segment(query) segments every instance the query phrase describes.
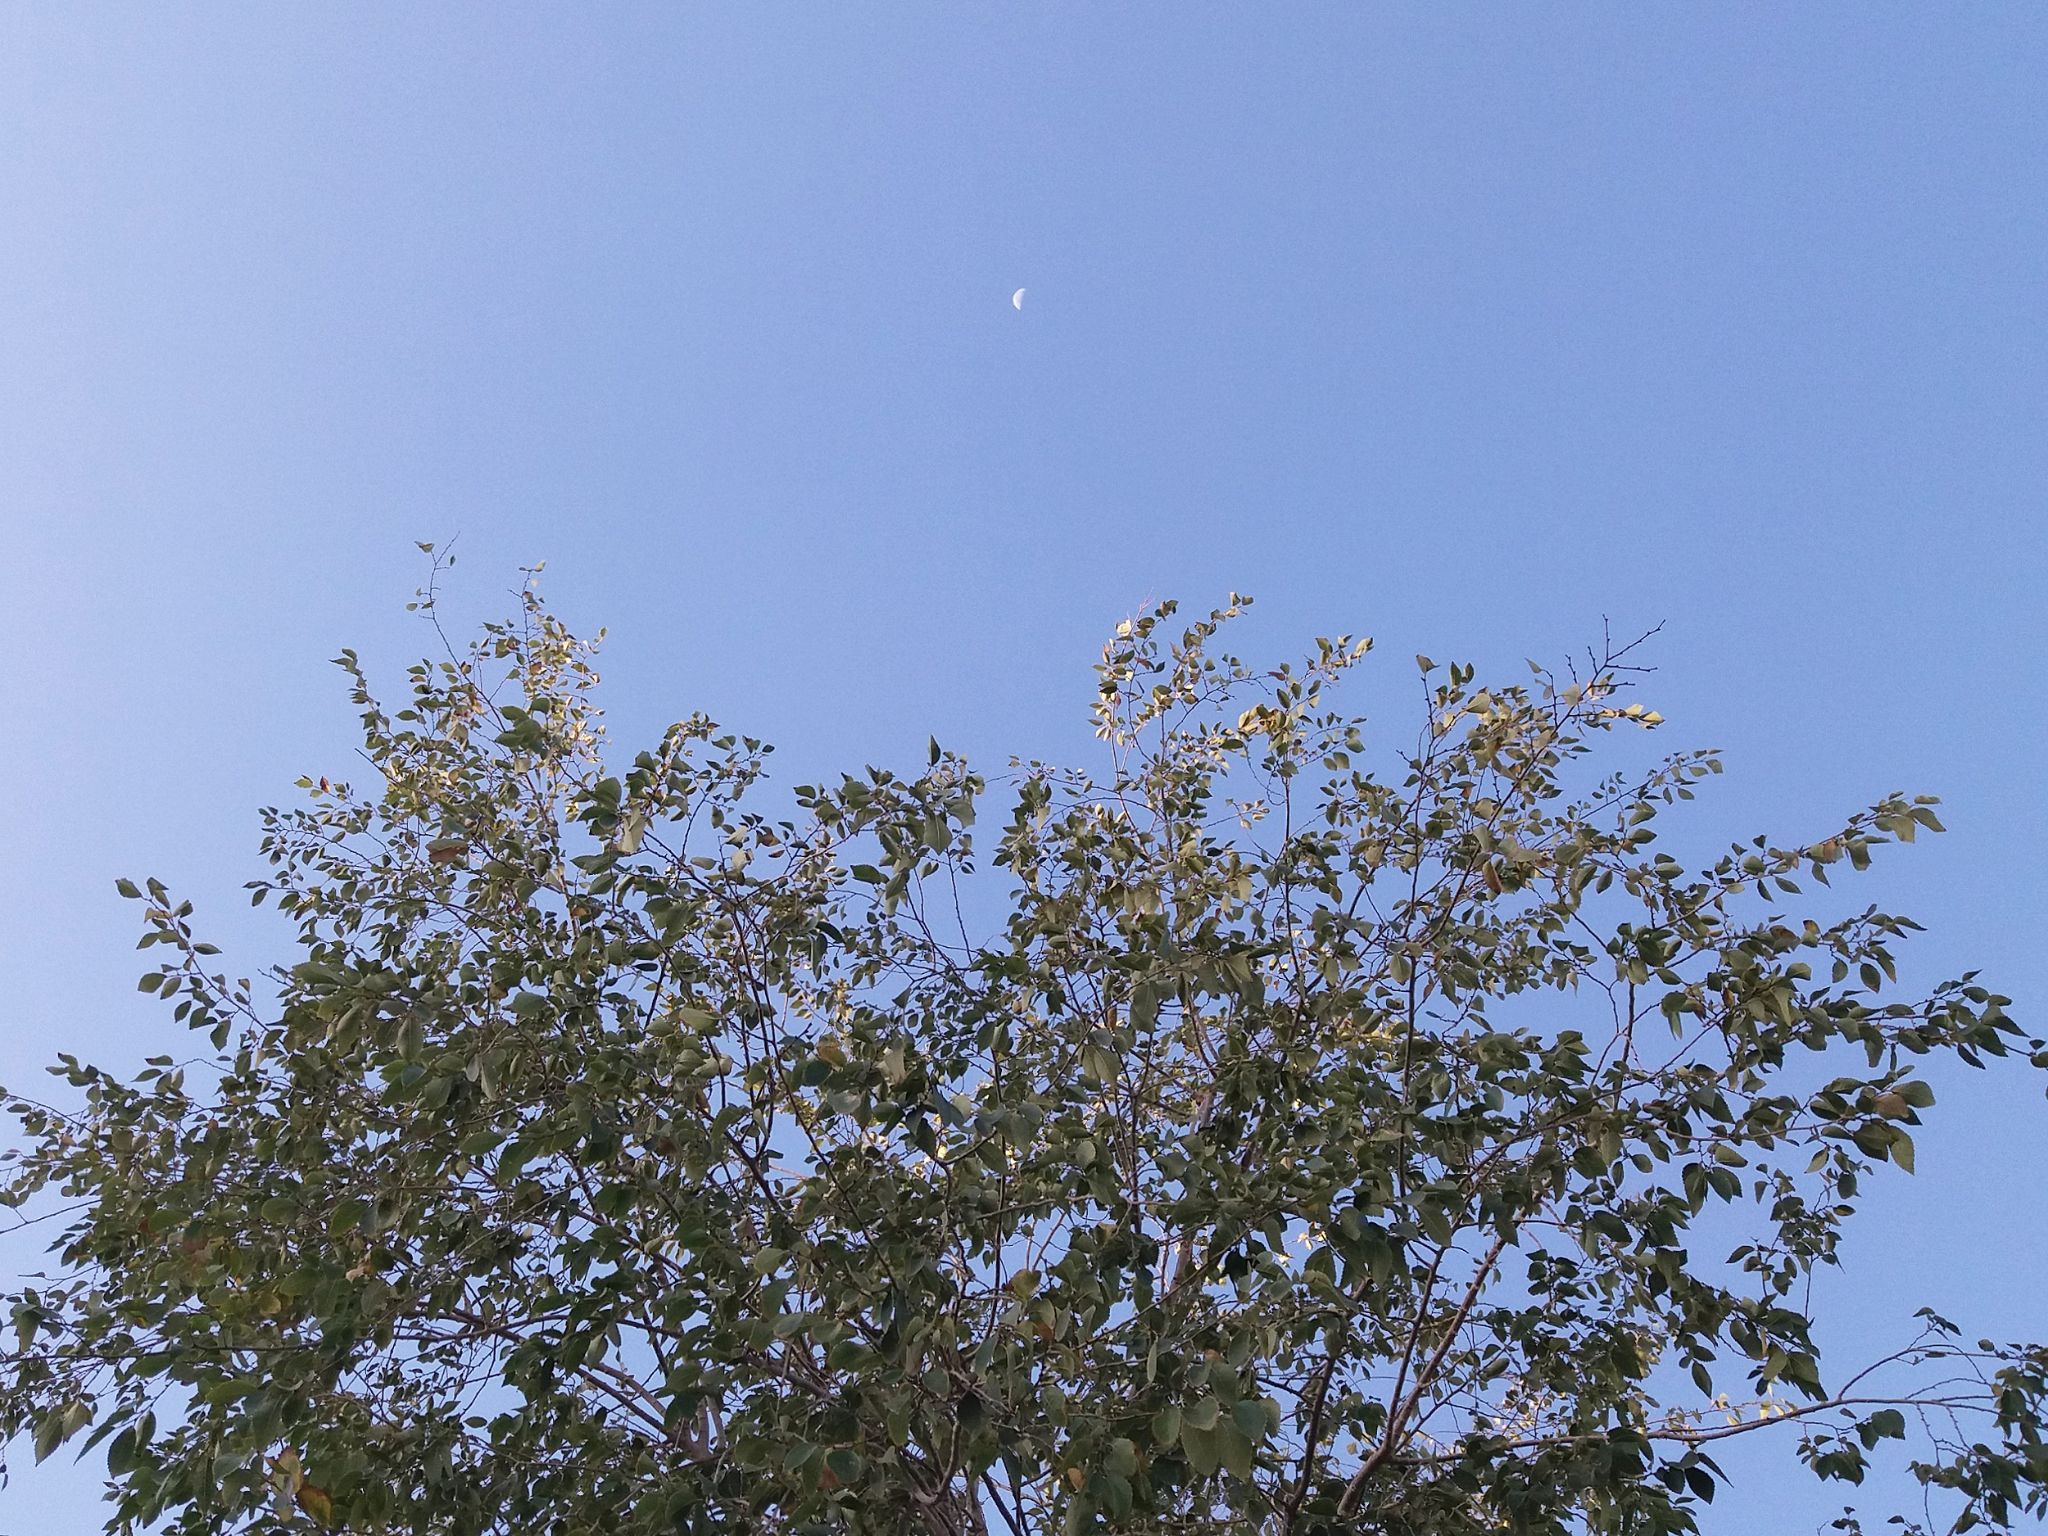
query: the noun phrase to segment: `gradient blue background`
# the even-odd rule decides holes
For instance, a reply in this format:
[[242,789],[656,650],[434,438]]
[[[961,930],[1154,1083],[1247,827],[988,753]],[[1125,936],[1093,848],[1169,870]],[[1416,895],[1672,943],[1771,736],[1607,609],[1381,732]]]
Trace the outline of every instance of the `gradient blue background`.
[[[782,744],[787,775],[918,757],[928,731],[998,767],[1009,753],[1082,756],[1095,644],[1145,598],[1259,596],[1243,643],[1289,652],[1315,632],[1370,631],[1384,648],[1365,701],[1408,730],[1414,650],[1502,667],[1653,625],[1668,745],[1725,745],[1732,768],[1692,820],[1701,846],[1768,827],[1794,838],[1893,788],[1941,793],[1952,828],[1851,889],[1923,917],[1914,975],[1977,964],[2043,1024],[2043,488],[2048,459],[2048,11],[2036,6],[1559,7],[90,5],[69,0],[0,9],[0,1078],[27,1085],[58,1048],[130,1063],[171,1037],[168,1018],[139,994],[117,874],[168,879],[247,970],[283,952],[275,919],[246,909],[257,807],[303,772],[348,773],[351,715],[327,658],[349,643],[388,671],[425,644],[400,608],[422,571],[411,541],[461,534],[450,612],[490,613],[532,559],[573,622],[610,625],[609,695],[622,742],[696,707]],[[2039,1271],[2048,1124],[2038,1081],[1951,1074],[1915,1178],[1882,1181],[1824,1298],[1845,1351],[1896,1340],[1922,1300],[1984,1333],[2048,1334]],[[1710,1511],[1709,1530],[1812,1531],[1843,1501],[1789,1465],[1789,1440],[1723,1459],[1747,1479]],[[19,1449],[0,1531],[93,1529],[96,1467],[29,1469]]]

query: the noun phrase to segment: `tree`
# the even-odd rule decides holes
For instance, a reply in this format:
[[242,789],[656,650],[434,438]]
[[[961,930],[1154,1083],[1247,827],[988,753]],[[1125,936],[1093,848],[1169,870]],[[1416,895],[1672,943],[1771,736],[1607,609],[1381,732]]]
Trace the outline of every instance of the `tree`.
[[[1811,843],[1741,845],[1695,870],[1655,847],[1659,820],[1721,764],[1702,752],[1627,771],[1621,732],[1657,727],[1625,649],[1508,685],[1420,658],[1428,718],[1383,776],[1333,690],[1368,644],[1321,640],[1303,664],[1256,672],[1216,648],[1238,600],[1172,638],[1169,603],[1119,627],[1100,664],[1098,775],[1019,763],[999,793],[937,743],[914,776],[871,770],[770,802],[763,745],[694,717],[608,771],[589,654],[528,588],[515,618],[411,671],[405,707],[388,714],[347,652],[372,783],[304,782],[305,804],[264,813],[265,898],[296,923],[298,953],[258,986],[229,980],[163,885],[130,886],[162,963],[142,979],[211,1049],[122,1078],[63,1056],[74,1108],[8,1096],[24,1134],[8,1166],[7,1203],[57,1224],[52,1272],[12,1295],[0,1438],[105,1443],[115,1528],[388,1532],[1471,1532],[1687,1532],[1717,1483],[1716,1441],[1777,1434],[1821,1477],[1853,1482],[1891,1439],[1963,1530],[2043,1511],[2048,1351],[1966,1342],[1938,1316],[1887,1359],[1824,1372],[1805,1295],[1879,1165],[1909,1169],[1933,1059],[2046,1058],[1972,976],[1899,998],[1893,949],[1913,924],[1873,909],[1803,917],[1801,883],[1865,867],[1874,847],[1940,828],[1930,800],[1892,796]],[[1006,819],[985,843],[973,828],[991,797]]]

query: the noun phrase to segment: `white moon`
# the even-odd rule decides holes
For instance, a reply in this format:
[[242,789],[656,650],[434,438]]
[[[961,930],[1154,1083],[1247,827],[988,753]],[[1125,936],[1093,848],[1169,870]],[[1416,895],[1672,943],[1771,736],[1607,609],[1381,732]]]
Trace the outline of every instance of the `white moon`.
[[1021,311],[1023,305],[1026,289],[1020,288],[1013,293],[1011,301],[1014,308]]

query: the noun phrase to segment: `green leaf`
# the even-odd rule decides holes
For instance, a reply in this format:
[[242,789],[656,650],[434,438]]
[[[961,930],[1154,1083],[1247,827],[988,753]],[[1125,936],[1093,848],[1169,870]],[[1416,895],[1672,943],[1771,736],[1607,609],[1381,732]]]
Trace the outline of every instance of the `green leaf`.
[[1221,1403],[1213,1396],[1205,1396],[1186,1408],[1183,1415],[1185,1427],[1205,1432],[1214,1428],[1222,1412]]
[[1893,1126],[1889,1151],[1890,1159],[1908,1174],[1914,1173],[1914,1144],[1910,1134]]
[[1224,1454],[1223,1431],[1220,1427],[1199,1428],[1184,1422],[1178,1439],[1191,1469],[1201,1476],[1211,1476],[1222,1466]]
[[38,1420],[33,1439],[34,1458],[37,1463],[44,1461],[64,1442],[91,1421],[91,1409],[83,1400],[75,1399],[65,1405],[49,1410]]
[[1242,1398],[1232,1408],[1232,1419],[1240,1431],[1254,1444],[1266,1436],[1269,1426],[1267,1407],[1263,1400],[1254,1398]]
[[1218,1424],[1214,1432],[1218,1438],[1221,1459],[1225,1467],[1240,1480],[1248,1480],[1252,1473],[1255,1446],[1252,1439],[1241,1430],[1236,1422],[1227,1420]]
[[1107,1084],[1115,1082],[1120,1077],[1120,1064],[1117,1057],[1110,1051],[1096,1044],[1091,1043],[1082,1045],[1080,1055],[1080,1064],[1083,1077],[1097,1083]]
[[794,1478],[807,1480],[810,1470],[822,1461],[824,1453],[823,1447],[811,1442],[799,1441],[789,1448],[782,1458],[781,1466],[784,1474]]

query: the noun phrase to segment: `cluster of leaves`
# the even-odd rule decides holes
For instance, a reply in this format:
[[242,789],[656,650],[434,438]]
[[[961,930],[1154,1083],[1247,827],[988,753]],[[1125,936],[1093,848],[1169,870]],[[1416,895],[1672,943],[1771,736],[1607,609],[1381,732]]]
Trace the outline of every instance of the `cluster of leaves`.
[[372,784],[307,781],[301,807],[265,813],[266,877],[252,888],[295,921],[300,954],[262,987],[229,980],[162,885],[132,886],[162,964],[143,978],[212,1049],[122,1078],[65,1057],[66,1107],[8,1096],[23,1129],[3,1198],[52,1240],[53,1268],[8,1298],[15,1335],[0,1376],[0,1440],[105,1442],[115,1529],[401,1532],[1207,1532],[1688,1532],[1719,1476],[1708,1447],[1733,1435],[1788,1433],[1819,1476],[1855,1482],[1884,1441],[1917,1437],[1911,1468],[1967,1529],[2043,1510],[2048,1353],[1964,1341],[1939,1317],[1900,1352],[1837,1382],[1824,1373],[1804,1296],[1876,1165],[1910,1166],[1932,1058],[2043,1057],[1973,978],[1893,999],[1902,918],[1867,909],[1823,921],[1786,910],[1811,881],[1938,826],[1930,801],[1891,797],[1812,844],[1748,843],[1695,871],[1654,847],[1658,819],[1720,765],[1702,753],[1598,778],[1587,763],[1609,732],[1654,728],[1622,653],[1501,687],[1420,657],[1429,718],[1386,775],[1368,770],[1363,725],[1328,702],[1367,644],[1323,641],[1302,664],[1256,673],[1215,647],[1238,602],[1174,634],[1169,604],[1121,626],[1100,664],[1098,775],[1017,764],[986,859],[975,829],[985,781],[938,745],[915,777],[870,770],[763,811],[765,746],[691,718],[615,773],[607,768],[588,652],[528,590],[516,618],[412,672],[405,707],[388,714],[348,653]]

